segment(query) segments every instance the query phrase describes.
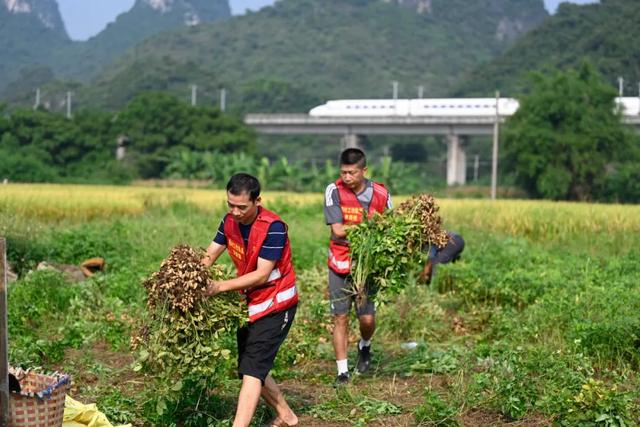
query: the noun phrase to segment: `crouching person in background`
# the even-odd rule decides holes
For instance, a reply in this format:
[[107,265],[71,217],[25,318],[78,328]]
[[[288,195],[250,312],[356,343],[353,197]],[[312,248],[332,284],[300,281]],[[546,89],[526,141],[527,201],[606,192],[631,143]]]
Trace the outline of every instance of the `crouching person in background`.
[[443,248],[439,248],[432,246],[429,251],[428,261],[427,261],[419,278],[421,283],[429,284],[431,281],[438,264],[444,264],[457,261],[460,257],[465,245],[464,239],[459,234],[452,232],[447,232],[449,239],[447,243]]
[[286,401],[283,394],[269,373],[273,365],[277,353],[289,331],[296,312],[298,297],[286,224],[274,213],[261,206],[259,181],[251,175],[241,173],[232,176],[227,185],[228,214],[222,220],[216,235],[201,262],[209,268],[226,249],[237,269],[237,278],[223,281],[211,281],[205,293],[210,297],[222,292],[239,291],[246,295],[250,322],[237,332],[238,358],[238,373],[242,381],[233,427],[249,426],[261,396],[277,412],[275,417],[267,426],[296,426],[299,420]]

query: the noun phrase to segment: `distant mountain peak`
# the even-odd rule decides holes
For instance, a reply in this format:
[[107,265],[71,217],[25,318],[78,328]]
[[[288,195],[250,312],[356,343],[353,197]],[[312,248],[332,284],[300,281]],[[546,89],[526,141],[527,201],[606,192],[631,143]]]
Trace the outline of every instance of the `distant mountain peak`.
[[5,6],[9,12],[16,13],[31,13],[31,5],[25,0],[4,0]]
[[56,0],[1,0],[0,4],[3,4],[7,11],[12,14],[30,14],[35,16],[42,24],[47,29],[60,31],[66,34]]
[[[141,4],[146,6],[163,15],[173,14],[181,16],[182,23],[187,26],[196,26],[203,22],[211,20],[210,14],[205,13],[210,8],[213,3],[214,7],[216,2],[209,2],[209,4],[203,4],[193,0],[138,0]],[[205,11],[204,18],[202,15],[201,11]],[[222,2],[218,0],[218,4],[222,4]],[[224,5],[228,7],[228,3],[224,3]]]
[[143,2],[150,6],[152,9],[157,10],[163,13],[170,11],[174,2],[174,0],[143,0]]

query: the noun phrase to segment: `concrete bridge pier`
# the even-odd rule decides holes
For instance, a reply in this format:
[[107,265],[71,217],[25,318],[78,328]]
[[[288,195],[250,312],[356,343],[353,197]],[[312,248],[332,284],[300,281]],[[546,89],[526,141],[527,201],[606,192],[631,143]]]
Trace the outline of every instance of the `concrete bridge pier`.
[[449,134],[447,137],[447,186],[460,185],[464,185],[466,182],[466,152],[465,150],[468,140],[467,136],[462,136],[455,134]]
[[352,134],[345,134],[341,139],[341,150],[349,148],[358,148],[363,149],[363,144],[366,139],[366,135]]

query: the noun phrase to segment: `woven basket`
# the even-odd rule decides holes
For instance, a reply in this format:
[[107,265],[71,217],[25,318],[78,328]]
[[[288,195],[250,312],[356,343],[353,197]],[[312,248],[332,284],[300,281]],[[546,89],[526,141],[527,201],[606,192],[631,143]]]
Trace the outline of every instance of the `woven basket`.
[[44,375],[29,371],[21,371],[16,374],[21,386],[21,393],[11,392],[9,402],[9,422],[8,427],[61,427],[63,420],[66,389],[70,381],[69,376],[60,374]]

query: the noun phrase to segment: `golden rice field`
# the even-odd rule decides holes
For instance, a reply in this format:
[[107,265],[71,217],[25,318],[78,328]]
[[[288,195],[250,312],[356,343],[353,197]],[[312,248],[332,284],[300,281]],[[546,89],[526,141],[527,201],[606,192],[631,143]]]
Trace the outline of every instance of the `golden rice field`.
[[[543,239],[547,237],[557,240],[578,235],[614,235],[637,236],[640,231],[640,205],[613,205],[523,200],[439,199],[446,225],[463,226],[488,231]],[[131,186],[111,186],[36,184],[8,184],[0,186],[0,214],[27,219],[50,221],[66,220],[83,221],[99,218],[111,218],[123,215],[138,215],[153,206],[163,206],[179,201],[193,204],[203,209],[221,209],[225,204],[225,190]],[[298,193],[266,192],[263,196],[263,203],[284,202],[297,206],[313,203],[320,204],[323,196],[319,193],[302,194]],[[404,197],[396,197],[396,205]]]
[[[0,211],[27,218],[46,220],[85,220],[99,218],[108,218],[120,215],[134,215],[142,213],[147,207],[167,205],[174,202],[185,202],[194,204],[203,209],[217,209],[223,206],[226,200],[225,190],[130,186],[61,185],[55,184],[8,184],[0,186]],[[301,194],[277,192],[263,194],[263,200],[266,204],[280,199],[295,204],[320,203],[322,199],[320,194]]]

